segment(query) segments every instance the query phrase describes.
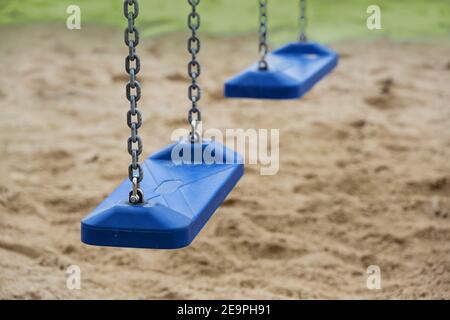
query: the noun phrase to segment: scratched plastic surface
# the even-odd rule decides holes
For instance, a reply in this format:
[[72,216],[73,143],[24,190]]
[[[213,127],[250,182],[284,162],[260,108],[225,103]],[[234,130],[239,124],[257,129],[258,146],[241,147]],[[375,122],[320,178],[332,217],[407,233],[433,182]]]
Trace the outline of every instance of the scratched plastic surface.
[[128,195],[131,188],[131,182],[127,179],[90,214],[81,221],[81,241],[87,244],[102,246],[165,249],[180,248],[189,245],[240,179],[243,174],[244,167],[240,155],[216,142],[207,141],[200,144],[189,145],[191,149],[191,157],[195,154],[207,154],[223,160],[215,162],[203,159],[200,163],[187,163],[177,164],[173,162],[171,156],[173,148],[177,146],[178,150],[187,144],[177,143],[166,147],[146,159],[143,166],[144,170],[144,179],[140,184],[145,196],[145,203],[141,205],[128,205]]

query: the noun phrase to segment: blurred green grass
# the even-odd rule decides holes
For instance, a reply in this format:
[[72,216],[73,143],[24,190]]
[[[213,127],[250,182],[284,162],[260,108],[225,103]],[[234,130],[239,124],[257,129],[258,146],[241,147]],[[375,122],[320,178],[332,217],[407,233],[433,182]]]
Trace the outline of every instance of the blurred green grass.
[[[356,39],[380,37],[387,37],[395,39],[422,39],[450,37],[450,0],[308,0],[308,34],[311,39],[327,42],[345,39]],[[80,5],[83,23],[123,27],[125,22],[122,12],[123,0],[0,0],[0,24],[25,24],[59,22],[64,25],[67,17],[66,8],[72,4]],[[255,32],[257,25],[258,4],[256,0],[202,0],[199,10],[202,16],[202,32],[218,35],[234,35]],[[140,0],[140,8],[139,27],[143,36],[150,36],[186,29],[186,16],[189,9],[186,0]],[[298,27],[298,0],[269,0],[269,36],[271,41],[277,43],[295,39]],[[382,12],[382,30],[369,31],[366,27],[366,8],[372,4],[380,5]]]

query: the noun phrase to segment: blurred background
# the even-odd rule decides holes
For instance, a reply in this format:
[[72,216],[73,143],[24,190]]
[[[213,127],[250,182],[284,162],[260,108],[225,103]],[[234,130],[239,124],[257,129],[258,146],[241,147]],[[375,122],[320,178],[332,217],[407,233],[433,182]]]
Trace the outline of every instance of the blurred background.
[[[345,39],[383,37],[398,39],[427,39],[449,36],[450,22],[449,0],[341,0],[337,1],[327,0],[308,0],[308,30],[310,38],[328,42]],[[98,0],[94,1],[86,0],[26,0],[22,1],[2,0],[0,4],[0,23],[13,25],[52,22],[61,23],[67,17],[66,8],[73,3],[81,6],[83,23],[121,27],[123,26],[122,1]],[[239,35],[255,32],[258,16],[258,2],[251,0],[208,0],[201,3],[202,23],[202,32],[217,35]],[[186,12],[183,8],[180,0],[142,0],[139,22],[142,36],[149,36],[184,30],[186,26]],[[270,40],[278,44],[295,38],[298,22],[298,11],[299,5],[297,0],[270,0],[269,5]],[[382,11],[383,30],[371,33],[366,27],[366,8],[372,4],[379,5]]]
[[[80,242],[80,220],[100,203],[126,176],[130,158],[125,145],[130,132],[127,126],[124,59],[128,51],[122,38],[126,22],[122,0],[0,0],[0,299],[90,299],[94,298],[159,299],[345,299],[450,299],[450,0],[307,0],[308,37],[312,40],[324,43],[340,54],[339,66],[301,99],[285,101],[224,99],[222,83],[257,59],[258,2],[254,0],[202,0],[200,4],[202,49],[198,57],[203,69],[199,82],[203,92],[200,104],[204,128],[280,129],[279,172],[272,176],[261,176],[259,165],[246,165],[244,177],[189,247],[173,251],[137,250],[86,246]],[[143,87],[139,108],[143,113],[143,126],[139,129],[146,156],[168,144],[172,129],[188,127],[187,63],[190,56],[186,49],[188,0],[140,0],[140,14],[136,22],[142,38],[137,50],[143,65],[138,77]],[[269,0],[269,39],[271,49],[298,38],[299,0]],[[74,4],[81,8],[81,30],[66,29],[67,7]],[[81,290],[71,290],[66,285],[66,269],[73,264],[81,268]],[[374,4],[381,8],[381,30],[367,30],[368,6]],[[371,290],[367,287],[368,267],[375,264],[381,271],[381,289]]]

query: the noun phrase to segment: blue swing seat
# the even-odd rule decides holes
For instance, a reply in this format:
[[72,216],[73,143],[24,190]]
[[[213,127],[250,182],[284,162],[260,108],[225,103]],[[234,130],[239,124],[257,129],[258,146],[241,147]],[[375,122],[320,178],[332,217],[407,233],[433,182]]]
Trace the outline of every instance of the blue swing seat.
[[290,43],[278,49],[267,55],[268,70],[259,70],[257,62],[244,71],[226,82],[224,88],[224,96],[230,98],[284,99],[292,99],[301,97],[315,85],[320,80],[334,69],[338,62],[338,54],[326,47],[317,43],[309,42],[298,42],[294,43]]
[[[81,241],[87,244],[102,246],[165,249],[180,248],[189,245],[219,206],[237,183],[243,174],[244,168],[242,157],[237,153],[213,141],[205,141],[195,144],[181,142],[170,145],[152,155],[143,162],[144,178],[140,184],[145,196],[144,204],[131,205],[127,202],[132,183],[127,179],[90,214],[81,221]],[[196,162],[188,161],[177,163],[172,160],[172,152],[178,152],[179,156],[187,155],[181,159],[194,159],[194,155],[204,154],[214,158],[217,162],[196,157]],[[190,155],[186,153],[190,149]]]

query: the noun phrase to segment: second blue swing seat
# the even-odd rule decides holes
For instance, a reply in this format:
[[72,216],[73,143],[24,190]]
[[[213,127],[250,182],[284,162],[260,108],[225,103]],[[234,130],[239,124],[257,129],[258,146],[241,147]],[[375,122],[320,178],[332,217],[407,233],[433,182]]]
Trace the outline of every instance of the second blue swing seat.
[[[128,198],[132,183],[127,179],[90,214],[81,221],[81,239],[85,244],[104,246],[141,248],[170,249],[180,248],[189,245],[219,206],[237,183],[243,174],[244,167],[241,155],[213,141],[205,141],[197,144],[181,142],[170,145],[147,158],[143,164],[144,178],[141,183],[141,188],[144,192],[145,200],[143,204],[134,205],[128,204]],[[180,156],[187,148],[191,148],[190,158],[201,153],[222,161],[206,161],[202,156],[198,162],[178,163],[174,162],[172,155],[175,147]]]
[[334,69],[338,62],[338,54],[330,49],[317,43],[309,42],[299,42],[288,44],[274,51],[267,55],[268,70],[258,70],[258,62],[253,65],[225,83],[224,92],[225,97],[232,98],[280,99],[293,99],[301,97],[315,85],[320,80]]

